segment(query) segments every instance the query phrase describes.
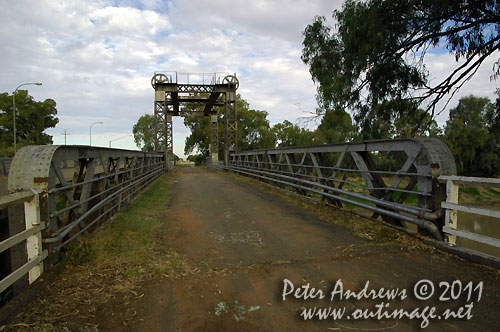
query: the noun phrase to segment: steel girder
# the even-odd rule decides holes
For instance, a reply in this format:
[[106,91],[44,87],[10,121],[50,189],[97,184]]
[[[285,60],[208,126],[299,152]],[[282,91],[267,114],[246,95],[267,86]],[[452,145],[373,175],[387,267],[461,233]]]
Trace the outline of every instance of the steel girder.
[[421,228],[429,231],[439,239],[443,221],[443,213],[440,205],[446,196],[445,188],[436,179],[441,175],[456,175],[455,161],[447,146],[438,139],[426,138],[416,139],[380,140],[355,143],[260,150],[232,153],[230,157],[229,169],[244,174],[257,177],[281,186],[293,188],[300,194],[307,195],[313,193],[320,194],[334,204],[343,206],[347,203],[373,211],[373,217],[381,216],[388,222],[401,225],[401,220],[416,224]]
[[[129,201],[140,191],[165,171],[164,154],[126,150],[81,146],[61,146],[47,145],[45,146],[26,146],[20,149],[13,160],[9,175],[8,186],[9,193],[33,190],[40,193],[41,221],[48,226],[43,236],[43,242],[50,250],[58,250],[78,236],[87,232],[107,219],[121,208],[122,204]],[[22,211],[11,215],[10,223],[23,223]]]

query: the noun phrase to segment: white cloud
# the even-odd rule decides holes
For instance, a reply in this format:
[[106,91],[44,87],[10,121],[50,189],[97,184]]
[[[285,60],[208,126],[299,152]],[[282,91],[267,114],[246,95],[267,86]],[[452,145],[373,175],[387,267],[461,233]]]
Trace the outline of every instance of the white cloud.
[[[141,115],[153,112],[153,91],[149,83],[153,72],[164,70],[184,72],[236,72],[240,81],[239,93],[249,102],[251,108],[266,110],[272,123],[288,120],[295,121],[316,108],[315,89],[306,66],[301,62],[302,32],[315,15],[330,16],[332,11],[341,7],[341,1],[308,1],[304,0],[248,1],[213,0],[209,2],[198,0],[183,1],[141,0],[110,1],[104,0],[86,1],[66,0],[14,1],[0,0],[0,18],[3,28],[0,32],[2,72],[0,76],[0,90],[10,92],[22,82],[43,81],[43,87],[29,87],[30,92],[37,100],[52,98],[57,102],[60,122],[55,130],[49,130],[57,144],[64,143],[64,129],[71,133],[67,140],[73,144],[88,144],[88,126],[95,121],[105,122],[96,129],[94,143],[107,147],[110,140],[131,133],[132,127]],[[490,65],[485,65],[463,89],[467,93],[492,96],[495,84],[488,81]],[[452,63],[446,54],[429,58],[427,63],[437,80],[446,73]],[[189,134],[181,119],[174,118],[174,149],[177,154],[183,155],[184,138]],[[125,139],[115,142],[122,147],[134,148],[133,140]]]

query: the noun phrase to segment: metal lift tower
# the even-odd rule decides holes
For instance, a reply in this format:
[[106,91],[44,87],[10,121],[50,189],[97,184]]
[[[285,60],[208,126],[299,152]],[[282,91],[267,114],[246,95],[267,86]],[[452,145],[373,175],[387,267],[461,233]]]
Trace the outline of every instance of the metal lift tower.
[[180,107],[192,103],[203,104],[203,116],[210,116],[210,158],[212,162],[218,162],[218,138],[217,111],[216,106],[224,106],[224,153],[224,162],[227,166],[229,159],[229,153],[237,151],[237,137],[236,94],[239,84],[236,74],[232,75],[225,73],[202,73],[198,74],[170,72],[155,72],[150,83],[155,90],[154,112],[155,120],[155,150],[164,152],[168,170],[174,168],[172,124],[172,116],[180,116]]

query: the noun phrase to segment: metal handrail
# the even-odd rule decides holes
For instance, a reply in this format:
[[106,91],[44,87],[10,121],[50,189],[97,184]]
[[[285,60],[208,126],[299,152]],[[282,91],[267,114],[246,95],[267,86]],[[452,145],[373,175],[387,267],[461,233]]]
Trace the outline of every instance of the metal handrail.
[[273,163],[262,161],[257,162],[249,161],[237,161],[237,163],[263,164],[268,165],[275,166],[273,165],[280,166],[291,166],[315,169],[313,168],[327,169],[331,170],[348,172],[361,173],[385,174],[390,175],[407,176],[411,176],[415,177],[418,176],[422,176],[430,178],[430,175],[419,175],[415,173],[402,172],[394,171],[388,171],[366,170],[359,170],[330,166],[324,166],[318,165],[318,166],[302,164]]
[[[436,225],[435,225],[430,221],[418,218],[414,218],[392,211],[384,209],[346,198],[341,196],[335,195],[306,186],[294,184],[286,181],[282,181],[274,178],[264,176],[241,170],[235,169],[235,167],[228,166],[223,168],[234,170],[239,173],[245,174],[281,184],[291,186],[300,189],[313,192],[329,198],[351,204],[374,212],[408,222],[428,230],[437,240],[442,240],[442,236],[439,231]],[[296,181],[301,179],[292,179]],[[351,192],[351,196],[353,196]]]
[[[377,197],[370,196],[348,191],[333,187],[310,181],[292,177],[277,174],[270,172],[255,170],[250,170],[253,172],[268,175],[306,184],[312,187],[316,187],[340,194],[349,196],[366,201],[371,203],[417,216],[431,221],[436,219],[443,213],[439,210],[433,212],[424,208],[411,206],[376,198]],[[239,171],[248,171],[248,168],[240,168],[232,166],[227,168]]]
[[[411,191],[398,188],[386,187],[374,187],[370,188],[357,184],[353,182],[332,178],[328,178],[299,173],[297,172],[293,173],[293,172],[265,168],[268,170],[277,173],[288,174],[307,178],[311,178],[320,180],[329,181],[340,183],[345,183],[364,190],[373,190],[392,191],[419,195],[424,196],[431,196],[431,193],[422,192],[416,191]],[[349,170],[355,172],[375,173],[376,172],[365,171]],[[294,166],[304,167],[306,165],[290,164]],[[247,169],[251,169],[258,170],[257,168],[249,167],[244,167]],[[418,176],[418,174],[413,173],[412,176]],[[308,166],[312,168],[315,166]],[[231,165],[235,165],[232,162]],[[237,165],[240,166],[245,166],[243,165]],[[236,164],[241,164],[240,162]],[[289,164],[283,164],[288,165]]]
[[[56,235],[50,238],[44,238],[42,243],[52,243],[57,242],[63,239],[72,230],[82,222],[92,213],[130,188],[138,183],[142,182],[150,178],[154,178],[155,175],[158,176],[162,174],[162,170],[157,170],[157,171],[147,176],[143,177],[124,187],[115,192],[111,195],[102,200],[84,213],[80,217],[64,227],[57,232]],[[75,235],[60,245],[55,247],[56,250],[68,243],[86,230],[97,221],[93,220],[89,225],[87,225]],[[101,216],[105,214],[106,213],[101,213]],[[121,201],[117,203],[118,205]]]
[[[78,201],[77,203],[57,211],[49,213],[52,218],[53,217],[73,209],[98,197],[108,193],[108,192],[112,191],[117,188],[132,180],[133,179],[130,179],[125,182],[121,182],[116,184],[112,187],[110,187],[101,192],[94,195],[84,200]],[[147,172],[143,173],[143,177],[159,169],[161,167],[157,167]],[[77,185],[86,184],[84,183],[94,182],[92,181],[86,181],[88,182],[83,182]],[[105,177],[101,178],[96,179],[101,181],[106,178]],[[156,163],[163,165],[161,166],[162,168],[164,163],[163,163]],[[66,186],[69,187],[74,187],[72,186]],[[127,173],[131,171],[126,171]],[[112,175],[114,176],[116,173]],[[125,172],[120,172],[123,173]]]
[[120,175],[145,168],[147,168],[158,165],[164,165],[164,162],[157,162],[159,163],[155,163],[147,165],[143,165],[140,167],[135,167],[131,169],[125,170],[118,172],[109,173],[108,175],[98,177],[91,180],[79,182],[79,183],[53,188],[48,191],[49,195],[55,193],[69,189],[75,188],[85,184],[91,183],[103,180],[104,179],[115,177],[118,175]]

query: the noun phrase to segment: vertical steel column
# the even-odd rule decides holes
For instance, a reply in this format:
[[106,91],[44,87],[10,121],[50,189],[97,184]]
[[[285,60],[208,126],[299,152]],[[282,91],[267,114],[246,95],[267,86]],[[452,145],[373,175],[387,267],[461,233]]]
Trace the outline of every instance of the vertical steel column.
[[211,113],[210,116],[210,159],[212,163],[217,163],[218,159],[218,130],[217,113]]
[[172,116],[169,110],[171,110],[172,106],[167,104],[167,100],[171,100],[171,94],[157,88],[155,88],[155,151],[159,152],[162,151],[165,156],[165,161],[167,170],[174,169],[173,145],[172,122]]
[[165,153],[167,165],[167,170],[172,170],[174,167],[175,163],[173,151],[173,132],[172,115],[168,114],[165,117]]
[[229,165],[229,157],[230,153],[237,151],[237,131],[236,98],[235,88],[233,91],[227,91],[225,94],[224,108],[225,134],[225,165]]
[[165,137],[165,130],[164,125],[166,112],[165,97],[165,91],[159,91],[155,89],[154,115],[155,119],[155,144],[154,148],[156,152],[162,151],[164,147]]

